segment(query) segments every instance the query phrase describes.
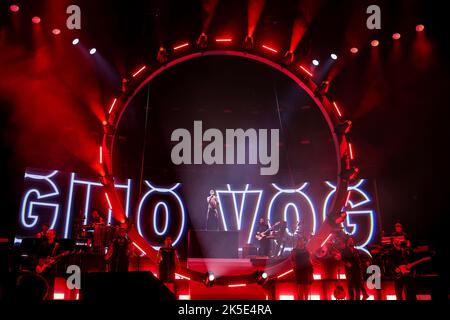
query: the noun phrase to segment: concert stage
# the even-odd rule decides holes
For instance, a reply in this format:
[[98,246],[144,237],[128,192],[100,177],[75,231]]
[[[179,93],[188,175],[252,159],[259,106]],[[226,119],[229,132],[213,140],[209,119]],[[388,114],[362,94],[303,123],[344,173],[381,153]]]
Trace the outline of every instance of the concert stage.
[[448,94],[450,52],[445,11],[425,0],[396,1],[334,0],[193,0],[77,1],[73,4],[58,0],[34,1],[10,0],[0,1],[0,171],[2,179],[0,227],[0,301],[65,300],[77,303],[107,300],[172,303],[212,300],[252,300],[268,304],[282,300],[448,300],[450,294],[446,216],[448,192]]

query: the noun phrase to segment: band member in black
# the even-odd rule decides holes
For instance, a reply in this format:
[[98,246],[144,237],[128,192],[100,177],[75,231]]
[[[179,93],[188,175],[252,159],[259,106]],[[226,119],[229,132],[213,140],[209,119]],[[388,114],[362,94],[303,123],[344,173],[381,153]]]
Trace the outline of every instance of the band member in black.
[[402,224],[397,222],[394,227],[394,231],[395,230],[391,235],[391,236],[396,238],[398,237],[401,241],[401,245],[409,248],[410,246],[410,242],[407,233],[403,231],[403,227]]
[[48,292],[47,299],[53,299],[54,289],[54,283],[56,275],[56,269],[54,257],[60,252],[60,248],[59,244],[56,240],[56,230],[48,230],[46,233],[46,239],[40,245],[37,252],[38,259],[38,263],[36,267],[36,272],[42,276],[47,282],[48,286]]
[[41,228],[41,231],[38,233],[37,233],[36,237],[42,239],[40,240],[45,241],[47,238],[47,233],[49,229],[49,225],[46,223],[44,223]]
[[270,235],[270,229],[268,224],[265,220],[264,218],[260,218],[256,231],[256,235],[260,237],[258,255],[261,256],[269,256],[270,254],[270,247],[271,243],[269,238],[266,237]]
[[176,251],[172,245],[172,240],[170,237],[166,237],[164,242],[164,246],[162,246],[158,252],[157,259],[158,266],[159,272],[159,278],[162,282],[167,283],[173,283],[175,279],[175,275],[176,267],[178,263],[178,256]]
[[298,295],[298,300],[309,300],[310,288],[313,281],[313,267],[309,251],[306,248],[306,239],[303,237],[298,237],[296,245],[292,252],[291,258],[294,265],[294,271],[297,285]]
[[[397,300],[416,300],[416,294],[414,286],[414,273],[406,275],[398,275],[394,276],[394,284],[396,296]],[[402,246],[402,239],[394,239],[392,248],[390,253],[390,257],[392,265],[394,270],[401,265],[407,265],[409,262],[409,258],[412,252],[412,250],[408,247]]]
[[109,263],[109,267],[110,272],[127,272],[129,264],[130,248],[131,241],[128,239],[125,228],[122,227],[118,229],[116,236],[109,247],[105,258]]
[[350,301],[351,300],[360,300],[362,287],[362,274],[360,256],[358,251],[355,247],[353,238],[349,237],[348,238],[345,243],[345,246],[341,252],[341,257],[345,267],[345,271],[347,282],[347,288]]
[[104,219],[99,213],[97,210],[93,210],[91,216],[91,223],[94,224],[105,224],[105,220]]
[[287,225],[286,221],[280,221],[280,222],[276,224],[273,226],[275,233],[276,240],[275,238],[276,244],[275,255],[279,257],[281,257],[283,254],[286,244],[288,236],[287,231]]
[[219,217],[218,206],[218,202],[217,198],[213,189],[210,189],[210,194],[207,198],[208,207],[207,212],[207,217],[206,230],[212,230],[217,231],[219,228]]

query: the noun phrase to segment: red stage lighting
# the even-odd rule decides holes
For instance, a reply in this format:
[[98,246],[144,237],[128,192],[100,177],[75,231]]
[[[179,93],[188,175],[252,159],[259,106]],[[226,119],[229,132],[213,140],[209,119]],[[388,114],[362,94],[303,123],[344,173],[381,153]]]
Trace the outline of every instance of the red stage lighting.
[[112,105],[111,105],[109,110],[108,113],[108,114],[112,114],[111,113],[113,110],[116,104],[117,100],[117,99],[116,97],[113,101]]
[[359,52],[358,48],[354,47],[350,49],[351,53],[355,54]]
[[423,32],[425,30],[425,26],[422,24],[420,24],[416,26],[416,31],[419,32]]
[[41,18],[36,16],[32,18],[32,22],[35,24],[39,24],[41,22]]
[[21,8],[17,5],[11,5],[10,8],[11,11],[14,12],[18,12],[20,9]]
[[100,146],[99,149],[99,163],[102,164],[103,162],[103,153],[102,146]]
[[302,70],[311,77],[313,77],[313,73],[311,72],[303,66],[300,66],[301,71]]
[[401,37],[400,33],[396,33],[394,34],[393,34],[392,38],[395,40],[399,40]]
[[219,43],[231,43],[232,41],[232,39],[230,38],[217,38],[215,41]]
[[266,45],[262,45],[262,49],[263,48],[274,53],[278,53],[278,52],[277,50]]
[[374,40],[371,42],[371,46],[374,47],[378,47],[380,43],[379,42],[378,40]]
[[353,147],[351,143],[349,143],[348,148],[349,146],[349,151],[351,161],[352,160],[354,160],[354,154]]
[[110,209],[112,210],[112,206],[109,198],[108,193],[105,192],[105,197],[107,201],[109,208]]
[[56,28],[52,30],[52,33],[55,35],[59,35],[61,32],[61,30]]
[[189,46],[189,43],[186,43],[179,45],[173,48],[174,51],[178,50],[185,47]]
[[180,278],[183,279],[187,280],[191,280],[192,279],[188,277],[177,273],[175,273],[175,276]]
[[335,109],[339,116],[340,117],[342,117],[342,113],[338,106],[336,102],[333,102],[333,105]]
[[141,68],[132,75],[133,78],[137,76],[143,71],[146,69],[146,66],[142,66]]

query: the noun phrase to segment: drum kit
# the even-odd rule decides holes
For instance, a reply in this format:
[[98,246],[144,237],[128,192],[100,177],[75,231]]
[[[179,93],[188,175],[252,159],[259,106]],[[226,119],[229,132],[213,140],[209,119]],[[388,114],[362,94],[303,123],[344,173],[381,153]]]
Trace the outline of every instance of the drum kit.
[[81,238],[87,240],[88,247],[92,248],[94,251],[98,251],[102,252],[106,248],[108,248],[114,239],[117,232],[118,227],[110,225],[106,225],[102,223],[94,223],[90,224],[84,225],[81,228]]

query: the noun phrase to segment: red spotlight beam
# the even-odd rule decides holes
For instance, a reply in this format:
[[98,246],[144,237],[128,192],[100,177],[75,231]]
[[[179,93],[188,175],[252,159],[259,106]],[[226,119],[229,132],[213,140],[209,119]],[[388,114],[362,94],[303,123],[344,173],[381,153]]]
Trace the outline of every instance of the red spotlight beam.
[[252,37],[254,33],[261,15],[263,10],[265,6],[265,0],[248,0],[248,18],[247,35],[251,37]]

